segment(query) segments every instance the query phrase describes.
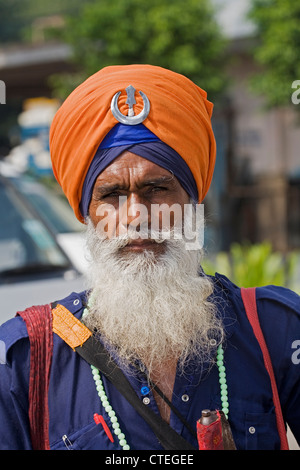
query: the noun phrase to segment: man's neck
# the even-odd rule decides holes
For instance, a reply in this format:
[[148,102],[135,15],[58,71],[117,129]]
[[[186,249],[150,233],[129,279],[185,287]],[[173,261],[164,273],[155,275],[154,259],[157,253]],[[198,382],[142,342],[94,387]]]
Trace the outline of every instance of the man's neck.
[[[150,378],[153,383],[158,386],[163,393],[169,401],[172,401],[172,398],[175,380],[176,374],[177,360],[168,360],[157,367],[153,367]],[[170,408],[163,398],[153,389],[153,394],[155,399],[162,418],[169,423],[170,419]]]

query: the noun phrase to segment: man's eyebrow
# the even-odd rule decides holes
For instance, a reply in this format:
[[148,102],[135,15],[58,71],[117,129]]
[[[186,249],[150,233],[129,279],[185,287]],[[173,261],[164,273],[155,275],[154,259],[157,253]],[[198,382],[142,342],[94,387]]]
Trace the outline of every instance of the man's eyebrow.
[[126,189],[126,186],[118,183],[114,184],[105,184],[104,182],[104,184],[97,186],[94,187],[94,192],[100,194],[98,195],[105,194],[118,190],[122,190]]
[[[150,179],[144,180],[137,184],[136,185],[139,189],[148,186],[154,186],[164,184],[174,184],[175,182],[174,175],[169,176],[167,174],[166,176],[156,177]],[[112,184],[108,183],[104,183],[100,185],[98,185],[94,187],[94,193],[101,195],[118,190],[124,190],[128,189],[127,185],[126,185],[119,183]]]
[[163,176],[142,181],[138,186],[137,184],[138,187],[153,186],[163,184],[173,183],[175,182],[174,175],[169,176],[167,175],[165,176]]

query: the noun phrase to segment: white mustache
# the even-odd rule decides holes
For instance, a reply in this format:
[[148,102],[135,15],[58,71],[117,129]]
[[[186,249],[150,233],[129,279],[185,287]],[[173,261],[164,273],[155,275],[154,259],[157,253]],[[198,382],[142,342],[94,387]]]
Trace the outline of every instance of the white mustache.
[[[136,228],[129,225],[127,228],[123,228],[121,234],[112,236],[109,241],[115,245],[116,249],[125,247],[126,246],[135,240],[140,239],[144,239],[152,241],[158,244],[162,243],[173,238],[176,232],[176,229],[167,229],[157,230],[149,229],[147,223],[142,224],[137,232]],[[103,240],[105,237],[97,231],[98,236]]]

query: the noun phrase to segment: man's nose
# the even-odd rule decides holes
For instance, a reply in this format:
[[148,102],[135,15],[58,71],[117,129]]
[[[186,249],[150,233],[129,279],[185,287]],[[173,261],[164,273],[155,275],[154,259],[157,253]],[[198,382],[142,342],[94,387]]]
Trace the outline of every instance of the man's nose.
[[128,229],[129,226],[134,229],[138,231],[142,225],[143,226],[150,224],[150,218],[151,212],[148,206],[145,202],[141,196],[135,193],[130,193],[130,195],[124,198],[123,202],[120,206],[119,215],[119,223],[124,228]]

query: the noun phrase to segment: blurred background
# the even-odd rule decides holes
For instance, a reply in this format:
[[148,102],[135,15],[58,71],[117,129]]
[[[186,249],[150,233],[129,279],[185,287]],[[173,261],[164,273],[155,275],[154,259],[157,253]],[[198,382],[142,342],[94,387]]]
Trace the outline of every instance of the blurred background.
[[[294,83],[300,76],[298,49],[300,38],[300,4],[291,0],[155,0],[91,0],[83,2],[79,0],[0,0],[0,84],[4,85],[0,110],[1,218],[0,249],[0,281],[7,286],[31,276],[48,276],[51,263],[58,274],[81,283],[86,264],[82,249],[82,227],[73,216],[52,174],[48,141],[50,124],[57,109],[69,93],[89,75],[109,64],[149,63],[166,67],[186,75],[207,91],[209,99],[214,102],[213,125],[217,142],[217,159],[212,187],[204,202],[206,221],[205,246],[207,253],[205,268],[209,273],[216,271],[224,273],[240,285],[280,284],[300,292],[300,157],[300,108],[291,97],[297,93]],[[24,209],[20,202],[27,207],[28,215],[24,217]],[[7,210],[7,200],[13,209]]]
[[204,266],[208,273],[221,272],[240,285],[253,286],[268,284],[284,285],[300,293],[300,157],[300,119],[296,81],[300,76],[299,46],[300,40],[300,3],[291,0],[93,0],[0,0],[0,298],[1,302],[0,323],[29,305],[56,300],[69,294],[71,290],[83,290],[86,266],[82,228],[73,215],[52,174],[48,144],[49,128],[54,114],[67,95],[84,79],[104,66],[115,64],[148,63],[169,68],[189,77],[208,92],[208,98],[215,103],[213,125],[217,142],[217,160],[212,187],[205,201],[206,230],[205,237],[206,260]]

